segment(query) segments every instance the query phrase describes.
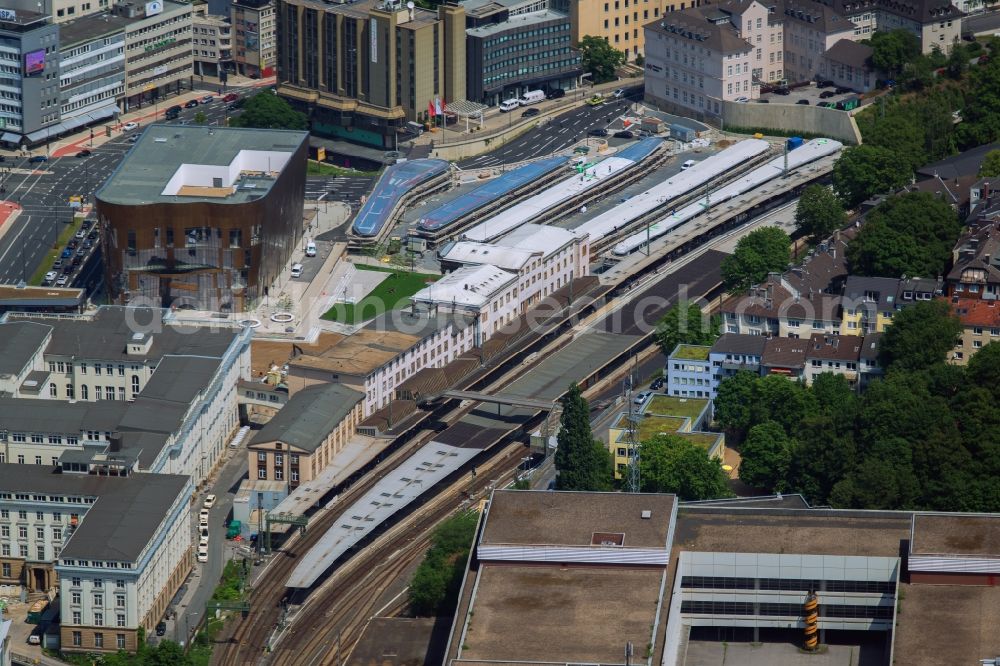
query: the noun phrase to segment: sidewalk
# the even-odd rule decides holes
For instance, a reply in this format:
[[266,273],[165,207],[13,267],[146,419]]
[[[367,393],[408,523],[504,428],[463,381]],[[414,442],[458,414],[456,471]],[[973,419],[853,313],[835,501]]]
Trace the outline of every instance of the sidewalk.
[[[140,127],[161,119],[166,109],[177,104],[182,105],[190,100],[203,97],[206,90],[188,90],[178,95],[161,100],[156,104],[121,114],[111,123],[100,123],[90,128],[85,128],[79,132],[56,140],[49,146],[50,156],[54,158],[74,155],[81,150],[98,147],[121,135],[121,127],[128,122],[138,122]],[[242,77],[231,77],[226,90],[233,91],[270,86],[275,83],[275,78],[253,80]],[[106,136],[105,124],[112,124],[112,137]],[[15,155],[18,151],[4,151],[0,150],[0,154]],[[40,152],[40,147],[36,147],[32,152]],[[206,81],[211,77],[206,77]],[[217,79],[213,81],[217,84]]]
[[7,232],[12,226],[10,223],[19,215],[22,209],[20,205],[11,201],[0,200],[0,239],[2,239]]

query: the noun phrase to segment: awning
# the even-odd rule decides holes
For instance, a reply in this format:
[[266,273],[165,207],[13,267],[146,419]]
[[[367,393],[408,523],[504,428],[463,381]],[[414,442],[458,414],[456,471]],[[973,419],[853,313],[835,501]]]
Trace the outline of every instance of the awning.
[[20,143],[21,139],[21,135],[15,134],[8,132],[3,132],[0,136],[0,141],[11,143]]
[[73,130],[86,124],[89,120],[88,116],[85,115],[73,117],[63,119],[62,124],[67,130]]
[[87,114],[93,122],[116,116],[119,112],[117,105],[110,105],[94,111],[90,112]]
[[26,136],[27,140],[31,143],[35,143],[43,140],[48,137],[50,133],[48,128],[43,128],[43,129],[30,133]]

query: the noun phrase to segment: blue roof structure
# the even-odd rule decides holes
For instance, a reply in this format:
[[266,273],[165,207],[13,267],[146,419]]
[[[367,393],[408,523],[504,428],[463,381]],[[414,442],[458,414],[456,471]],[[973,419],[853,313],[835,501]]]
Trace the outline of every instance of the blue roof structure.
[[353,233],[363,237],[373,237],[379,234],[402,197],[419,185],[445,172],[449,167],[449,162],[438,159],[419,159],[408,161],[388,167],[377,183],[372,193],[358,213],[352,227]]
[[419,219],[417,227],[424,231],[439,231],[472,212],[499,199],[504,196],[550,173],[563,166],[569,161],[568,157],[556,156],[529,163],[493,179],[454,199],[428,212]]
[[619,151],[614,154],[618,157],[631,160],[638,163],[647,157],[663,143],[663,139],[656,137],[648,137],[638,141],[634,144],[625,149]]

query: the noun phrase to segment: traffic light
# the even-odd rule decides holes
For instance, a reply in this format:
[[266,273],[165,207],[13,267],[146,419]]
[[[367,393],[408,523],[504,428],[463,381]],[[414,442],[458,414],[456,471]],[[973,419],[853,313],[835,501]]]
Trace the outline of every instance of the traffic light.
[[111,137],[111,131],[112,129],[110,125],[106,125],[105,130],[106,135],[107,137]]

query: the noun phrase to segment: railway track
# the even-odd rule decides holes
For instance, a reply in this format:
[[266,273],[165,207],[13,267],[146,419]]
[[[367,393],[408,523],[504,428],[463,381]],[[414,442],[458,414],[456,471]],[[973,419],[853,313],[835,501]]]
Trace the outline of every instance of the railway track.
[[[430,543],[433,528],[461,508],[471,506],[496,483],[502,483],[511,478],[522,460],[524,448],[521,443],[513,443],[497,450],[488,463],[480,466],[475,480],[462,476],[345,563],[318,589],[312,594],[297,614],[301,617],[279,643],[273,654],[261,661],[272,666],[320,666],[326,664],[342,664],[346,662],[371,618],[375,615],[385,594],[423,555]],[[405,605],[396,600],[388,603],[397,607]]]

